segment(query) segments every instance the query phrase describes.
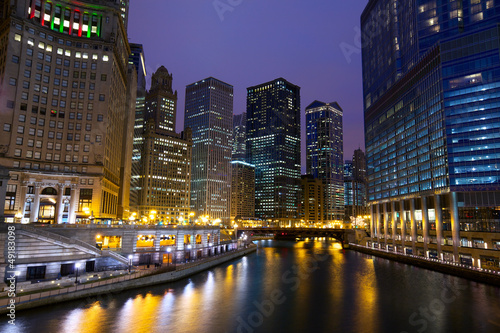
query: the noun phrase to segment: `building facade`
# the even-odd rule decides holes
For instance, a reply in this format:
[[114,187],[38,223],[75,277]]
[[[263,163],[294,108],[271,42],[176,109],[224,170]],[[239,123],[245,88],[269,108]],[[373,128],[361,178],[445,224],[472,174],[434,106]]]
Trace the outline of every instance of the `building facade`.
[[343,167],[343,111],[337,102],[327,103],[315,101],[306,108],[306,162],[307,174],[322,180],[324,184],[324,202],[325,206],[323,210],[324,216],[320,218],[325,223],[342,223],[344,219],[344,190]]
[[354,151],[352,160],[346,160],[344,164],[344,190],[345,212],[345,220],[349,221],[351,217],[359,217],[367,215],[368,213],[366,197],[366,161],[364,153],[360,148]]
[[302,226],[322,227],[325,223],[325,203],[324,205],[325,195],[324,184],[322,180],[311,175],[302,175],[301,180],[301,187],[302,191],[301,196],[301,212],[300,217],[303,224]]
[[300,87],[290,83],[281,78],[255,86],[247,88],[247,162],[255,165],[256,171],[255,191],[256,199],[255,213],[257,217],[284,225],[289,225],[296,222],[298,218],[301,166],[300,131]]
[[208,78],[186,86],[185,117],[184,125],[192,129],[193,144],[191,182],[191,208],[197,217],[208,215],[210,220],[219,219],[225,223],[229,222],[230,215],[231,167],[233,119],[233,86],[212,77]]
[[130,206],[136,208],[139,204],[139,193],[142,188],[141,181],[142,183],[141,172],[142,168],[141,159],[141,155],[142,151],[146,109],[145,108],[145,98],[147,93],[146,86],[146,79],[147,75],[145,63],[145,59],[143,47],[141,44],[130,44],[131,49],[131,53],[129,57],[129,65],[133,65],[135,68],[137,76],[137,85],[135,111],[135,117],[133,133],[132,165],[131,167],[132,171],[130,189]]
[[[177,93],[172,90],[172,76],[165,67],[161,66],[152,76],[150,89],[144,98],[145,112],[141,113],[136,110],[136,143],[140,157],[140,173],[136,175],[140,185],[137,205],[133,207],[136,219],[140,219],[142,223],[157,224],[174,224],[188,222],[190,209],[191,164],[192,152],[192,140],[190,127],[179,134],[175,133],[175,128]],[[144,116],[144,124],[139,123],[142,115]],[[140,134],[141,124],[143,130]],[[138,144],[142,141],[142,145]]]
[[246,161],[246,127],[247,119],[246,112],[243,113],[238,115],[233,115],[233,140],[232,161]]
[[106,220],[129,217],[126,192],[120,192],[130,181],[130,160],[125,156],[123,147],[128,144],[133,124],[133,111],[130,107],[135,96],[135,84],[127,62],[130,51],[126,30],[126,6],[125,2],[101,1],[97,8],[94,1],[25,1],[3,2],[1,31],[0,68],[0,121],[3,133],[0,139],[0,164],[10,170],[5,203],[5,217],[8,222],[74,223],[86,219]]
[[231,198],[231,221],[238,219],[253,218],[255,215],[255,166],[241,161],[231,161],[232,169]]
[[361,16],[363,43],[362,51],[365,131],[368,186],[368,197],[372,217],[371,232],[373,246],[481,267],[499,269],[500,193],[500,111],[497,97],[500,90],[499,28],[500,4],[496,1],[456,1],[444,4],[438,1],[408,1],[371,0]]

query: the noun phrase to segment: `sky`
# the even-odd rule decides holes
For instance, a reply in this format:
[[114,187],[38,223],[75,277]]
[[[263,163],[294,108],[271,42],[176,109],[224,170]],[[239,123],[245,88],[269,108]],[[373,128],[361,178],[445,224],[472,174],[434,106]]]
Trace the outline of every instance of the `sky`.
[[351,159],[354,150],[358,148],[364,149],[364,139],[361,56],[359,28],[360,16],[368,1],[322,0],[131,0],[128,25],[129,42],[143,44],[149,87],[151,74],[163,64],[173,76],[173,89],[178,91],[177,118],[177,132],[183,131],[184,119],[185,86],[211,76],[234,86],[234,115],[246,111],[246,88],[282,77],[288,81],[301,87],[302,172],[305,173],[305,108],[315,100],[326,102],[337,102],[343,108],[344,159]]

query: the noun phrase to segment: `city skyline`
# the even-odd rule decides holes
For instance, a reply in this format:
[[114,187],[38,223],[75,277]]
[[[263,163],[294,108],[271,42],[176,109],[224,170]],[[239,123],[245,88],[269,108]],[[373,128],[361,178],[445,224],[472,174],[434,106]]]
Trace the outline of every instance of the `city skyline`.
[[[315,100],[337,100],[344,110],[344,150],[349,157],[359,147],[364,150],[363,129],[360,120],[363,114],[359,33],[359,15],[367,2],[345,3],[311,3],[300,1],[243,1],[231,11],[224,12],[222,22],[211,1],[194,0],[188,4],[181,1],[157,2],[145,1],[141,2],[131,1],[129,19],[129,42],[144,44],[146,66],[148,76],[163,64],[173,74],[175,83],[173,88],[179,92],[178,107],[179,116],[182,120],[185,86],[202,78],[212,76],[234,86],[234,114],[240,114],[246,110],[246,88],[281,77],[300,86],[302,99],[301,122],[305,125],[305,107]],[[159,42],[153,31],[168,31],[168,43]],[[302,172],[305,173],[305,130],[302,134]],[[262,53],[254,47],[256,41],[263,40]],[[181,131],[185,124],[178,118],[177,131]],[[142,23],[148,17],[148,25]],[[266,32],[277,28],[275,33]],[[196,54],[205,54],[201,58]]]

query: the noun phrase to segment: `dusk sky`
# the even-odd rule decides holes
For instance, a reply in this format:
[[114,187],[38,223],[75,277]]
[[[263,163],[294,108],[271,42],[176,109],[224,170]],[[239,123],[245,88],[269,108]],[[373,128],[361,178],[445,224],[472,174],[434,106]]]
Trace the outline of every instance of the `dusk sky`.
[[[178,91],[178,109],[177,131],[182,131],[185,95],[185,86],[199,80],[212,76],[234,86],[234,114],[244,113],[246,106],[246,88],[281,77],[301,87],[302,133],[303,148],[302,157],[302,171],[305,172],[305,108],[316,99],[325,102],[337,101],[344,111],[344,159],[351,159],[354,149],[360,147],[364,150],[361,55],[359,47],[359,23],[361,14],[368,1],[277,0],[131,0],[128,33],[130,42],[143,44],[148,75],[148,87],[150,75],[163,64],[173,76],[173,88]],[[352,52],[347,57],[341,46]],[[217,11],[214,3],[221,5]]]

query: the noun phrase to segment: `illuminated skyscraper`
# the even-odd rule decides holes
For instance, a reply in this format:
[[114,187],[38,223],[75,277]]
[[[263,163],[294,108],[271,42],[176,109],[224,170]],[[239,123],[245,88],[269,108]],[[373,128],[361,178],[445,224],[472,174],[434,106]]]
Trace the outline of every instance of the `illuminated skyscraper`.
[[344,218],[344,191],[343,168],[343,129],[342,124],[343,110],[336,102],[330,103],[315,101],[306,108],[306,146],[307,156],[306,163],[307,174],[322,180],[324,184],[324,207],[322,211],[324,215],[321,220],[325,223],[342,223]]
[[247,119],[246,112],[238,115],[233,115],[233,144],[232,157],[233,161],[245,161],[246,157],[246,127]]
[[346,160],[344,164],[344,187],[345,209],[345,220],[350,222],[350,217],[364,216],[367,214],[366,197],[366,161],[364,153],[361,149],[355,149],[352,160]]
[[193,141],[192,173],[191,184],[191,207],[197,216],[208,215],[211,220],[220,219],[224,222],[229,222],[230,214],[231,166],[233,120],[233,86],[211,77],[186,86],[185,118],[184,125],[192,129]]
[[371,233],[374,245],[412,254],[468,264],[499,267],[499,251],[480,252],[471,248],[495,249],[500,243],[495,240],[500,227],[500,105],[498,101],[500,90],[499,26],[500,18],[500,2],[472,0],[456,1],[370,0],[361,17],[364,111],[368,187],[368,197],[372,215]]
[[81,220],[105,220],[128,217],[128,185],[130,181],[131,159],[125,150],[132,138],[136,80],[127,63],[130,52],[126,31],[127,2],[101,1],[97,7],[95,1],[59,1],[20,0],[16,1],[3,1],[1,11],[3,26],[0,53],[0,122],[3,132],[0,138],[0,165],[9,169],[10,173],[6,202],[6,220],[19,222],[70,223]]
[[[190,128],[177,135],[175,130],[177,92],[172,91],[172,75],[162,66],[152,75],[151,88],[145,95],[143,113],[136,106],[136,116],[134,158],[141,158],[133,162],[140,166],[139,173],[132,178],[137,187],[137,202],[133,207],[137,214],[136,218],[142,218],[154,224],[161,224],[187,222],[190,210],[191,153],[192,145]],[[143,115],[144,120],[140,121]]]
[[145,110],[146,84],[146,75],[147,77],[143,46],[140,44],[130,44],[131,50],[131,54],[129,58],[129,64],[134,65],[137,75],[137,86],[135,110],[135,116],[133,136],[132,166],[132,170],[130,190],[130,206],[135,208],[137,210],[139,203],[139,192],[142,187],[141,183],[142,181],[141,174],[142,170],[141,161],[141,154],[143,145],[143,141],[146,109]]
[[294,224],[298,216],[299,196],[301,176],[300,123],[300,87],[292,84],[281,78],[269,82],[247,88],[247,161],[255,166],[256,179],[255,184],[256,205],[255,212],[257,217],[286,225]]

